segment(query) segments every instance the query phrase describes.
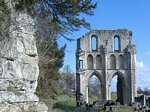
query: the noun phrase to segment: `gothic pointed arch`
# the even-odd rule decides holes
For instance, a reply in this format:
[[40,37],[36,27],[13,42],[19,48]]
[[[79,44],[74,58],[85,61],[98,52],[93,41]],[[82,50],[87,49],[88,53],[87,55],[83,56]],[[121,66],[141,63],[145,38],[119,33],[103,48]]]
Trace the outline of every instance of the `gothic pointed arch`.
[[102,69],[102,58],[100,54],[99,53],[96,57],[96,69]]
[[87,68],[89,69],[93,69],[94,67],[93,57],[90,53],[87,58]]
[[109,78],[108,81],[109,85],[110,85],[109,89],[111,89],[112,84],[111,86],[112,79],[116,76],[117,76],[117,81],[116,86],[117,92],[116,90],[117,94],[117,100],[116,98],[117,102],[121,102],[119,103],[123,105],[126,101],[125,102],[126,98],[126,92],[127,94],[126,88],[127,90],[126,85],[126,79],[124,74],[118,71],[113,73],[112,73]]
[[[88,86],[89,81],[93,76],[99,80],[97,80],[99,83],[99,85],[97,89],[99,88],[100,89],[100,93],[98,93],[99,95],[99,97],[101,100],[104,99],[104,95],[105,97],[104,92],[104,87],[105,81],[103,75],[98,72],[99,71],[93,71],[95,72],[90,72],[86,78],[85,79],[85,85],[87,85],[86,91],[90,90],[89,89],[89,84]],[[87,96],[89,96],[89,92],[87,92]],[[95,83],[97,83],[96,81]],[[89,102],[89,99],[88,100]]]
[[104,82],[104,78],[103,75],[98,72],[99,71],[93,71],[95,72],[90,72],[88,76],[87,75],[86,80],[90,80],[88,79],[94,75],[100,80],[101,84],[104,84],[105,80]]
[[110,58],[110,69],[116,69],[116,57],[113,55],[111,55]]

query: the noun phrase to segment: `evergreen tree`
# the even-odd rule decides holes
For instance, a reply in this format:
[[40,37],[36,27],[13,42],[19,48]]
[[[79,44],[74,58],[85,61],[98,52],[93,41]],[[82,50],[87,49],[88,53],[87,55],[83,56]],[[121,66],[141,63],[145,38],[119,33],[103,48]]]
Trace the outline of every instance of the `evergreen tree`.
[[65,35],[66,34],[79,30],[81,27],[90,28],[90,24],[87,22],[85,20],[83,16],[84,15],[93,15],[94,13],[93,11],[96,7],[96,3],[92,3],[92,0],[19,0],[18,4],[16,5],[16,9],[18,10],[22,10],[27,9],[28,12],[37,18],[38,22],[39,27],[40,26],[39,31],[42,33],[44,33],[46,27],[47,30],[47,28],[51,31],[50,33],[54,31],[57,35],[56,37],[62,36],[68,39]]
[[[58,89],[59,75],[60,75],[58,71],[62,65],[60,66],[56,64],[57,55],[53,56],[52,57],[53,51],[59,51],[58,48],[56,39],[61,36],[67,38],[65,39],[69,39],[64,35],[71,32],[76,31],[82,26],[88,28],[89,28],[90,24],[86,22],[84,18],[79,18],[80,14],[84,14],[91,15],[93,14],[93,10],[96,6],[96,4],[92,4],[92,0],[81,1],[83,0],[39,0],[41,1],[36,0],[35,6],[36,6],[34,14],[38,21],[37,44],[40,62],[39,63],[40,72],[38,88],[37,90],[40,95],[44,96],[48,96],[49,95],[54,98],[59,92],[60,89]],[[63,60],[63,56],[59,59]],[[61,48],[64,50],[65,47]],[[28,6],[30,6],[29,3]],[[60,51],[58,54],[60,53],[61,55]]]

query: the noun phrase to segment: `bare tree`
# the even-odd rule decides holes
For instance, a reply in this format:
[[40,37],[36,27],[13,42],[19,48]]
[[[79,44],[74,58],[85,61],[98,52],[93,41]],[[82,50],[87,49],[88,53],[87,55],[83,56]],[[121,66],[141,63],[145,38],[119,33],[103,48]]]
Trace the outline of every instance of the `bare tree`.
[[68,92],[71,91],[75,91],[75,73],[70,69],[69,65],[66,65],[63,69],[61,75],[61,79],[60,84],[61,88],[62,88]]

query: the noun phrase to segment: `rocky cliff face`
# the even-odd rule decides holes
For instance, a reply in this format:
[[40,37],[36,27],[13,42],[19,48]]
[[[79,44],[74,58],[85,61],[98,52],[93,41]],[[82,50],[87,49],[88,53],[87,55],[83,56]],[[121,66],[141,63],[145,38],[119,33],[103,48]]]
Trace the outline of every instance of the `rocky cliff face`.
[[24,12],[19,12],[14,9],[15,4],[15,0],[4,0],[10,12],[9,16],[10,18],[8,32],[9,36],[7,38],[3,38],[0,42],[0,111],[6,109],[8,112],[14,110],[16,111],[14,112],[31,111],[43,112],[47,110],[47,107],[42,103],[38,103],[39,99],[38,98],[34,93],[36,89],[39,72],[38,63],[38,57],[36,45],[35,32],[35,19],[34,19],[28,14]]

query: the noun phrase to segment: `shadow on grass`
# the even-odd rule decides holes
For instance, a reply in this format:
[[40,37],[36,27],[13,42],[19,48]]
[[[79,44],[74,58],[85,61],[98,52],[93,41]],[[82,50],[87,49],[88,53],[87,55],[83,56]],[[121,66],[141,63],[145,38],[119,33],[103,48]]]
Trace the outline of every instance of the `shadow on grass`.
[[65,112],[103,112],[105,111],[100,111],[100,109],[94,109],[90,108],[82,107],[77,108],[77,107],[69,105],[69,102],[67,101],[60,101],[62,102],[58,102],[53,105],[53,109],[57,109],[61,110]]
[[77,108],[72,112],[105,112],[99,109],[89,108],[83,107],[79,107],[81,108]]
[[57,102],[53,105],[53,109],[57,109],[67,112],[73,112],[74,111],[76,107],[75,106],[71,106],[68,101],[59,101],[61,102]]

